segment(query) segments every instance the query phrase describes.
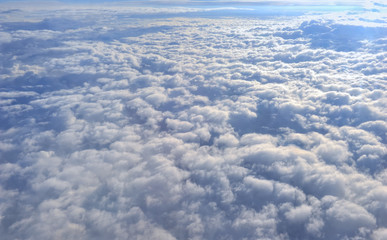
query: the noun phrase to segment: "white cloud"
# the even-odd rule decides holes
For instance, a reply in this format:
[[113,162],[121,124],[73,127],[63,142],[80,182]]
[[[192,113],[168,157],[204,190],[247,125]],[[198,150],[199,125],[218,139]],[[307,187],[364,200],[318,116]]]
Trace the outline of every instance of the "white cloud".
[[384,20],[366,12],[270,16],[240,17],[239,9],[229,9],[222,15],[186,8],[121,8],[114,6],[104,9],[96,5],[89,8],[56,5],[52,8],[2,12],[0,42],[0,233],[5,239],[154,239],[383,239],[387,222],[386,170],[386,89],[383,60],[385,56]]
[[377,240],[382,240],[387,238],[387,229],[385,228],[379,228],[381,229],[377,229],[374,233],[373,232],[372,239]]
[[290,221],[290,223],[294,223],[305,222],[311,215],[312,208],[309,206],[305,205],[301,205],[301,206],[295,208],[285,213],[285,215],[286,219]]
[[333,203],[333,204],[326,212],[329,224],[333,231],[339,233],[349,233],[357,231],[363,227],[371,227],[375,226],[376,222],[375,218],[363,208],[353,203],[348,202],[340,200]]

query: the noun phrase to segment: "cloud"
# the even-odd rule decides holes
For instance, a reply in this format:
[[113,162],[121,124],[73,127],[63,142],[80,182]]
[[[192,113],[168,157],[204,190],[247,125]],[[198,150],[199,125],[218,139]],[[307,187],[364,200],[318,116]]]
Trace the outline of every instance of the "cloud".
[[302,205],[298,207],[290,210],[291,211],[286,212],[285,215],[286,219],[291,223],[303,222],[310,218],[312,208],[310,206],[304,205]]
[[337,12],[324,11],[319,14],[267,14],[247,18],[237,9],[230,9],[223,15],[190,8],[101,8],[99,4],[89,8],[56,5],[43,11],[37,9],[2,12],[0,37],[0,234],[5,239],[149,239],[384,239],[387,224],[386,107],[384,19],[369,15],[368,11]]
[[379,239],[383,239],[387,236],[387,232],[385,228],[382,228],[377,230],[373,233],[372,238],[372,239],[379,240]]

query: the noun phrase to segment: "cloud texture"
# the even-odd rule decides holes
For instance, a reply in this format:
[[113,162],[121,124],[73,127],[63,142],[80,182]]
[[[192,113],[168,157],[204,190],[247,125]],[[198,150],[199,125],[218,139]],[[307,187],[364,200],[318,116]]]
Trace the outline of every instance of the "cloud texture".
[[160,11],[150,8],[142,13],[137,9],[106,10],[96,9],[33,11],[12,10],[0,12],[0,235],[5,239],[385,239],[387,235],[387,86],[386,81],[387,31],[385,14],[373,12],[311,14],[295,16],[204,18],[199,10],[172,9],[160,16]]

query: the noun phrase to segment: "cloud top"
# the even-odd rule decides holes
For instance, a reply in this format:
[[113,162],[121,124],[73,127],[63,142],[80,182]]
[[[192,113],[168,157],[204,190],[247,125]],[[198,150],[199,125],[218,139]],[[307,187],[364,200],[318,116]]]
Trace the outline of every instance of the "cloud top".
[[71,4],[72,8],[16,9],[2,12],[0,22],[0,235],[5,239],[259,239],[385,239],[387,223],[387,165],[387,127],[385,67],[385,17],[363,11],[290,14],[244,15],[236,8],[223,15],[196,8],[81,8]]

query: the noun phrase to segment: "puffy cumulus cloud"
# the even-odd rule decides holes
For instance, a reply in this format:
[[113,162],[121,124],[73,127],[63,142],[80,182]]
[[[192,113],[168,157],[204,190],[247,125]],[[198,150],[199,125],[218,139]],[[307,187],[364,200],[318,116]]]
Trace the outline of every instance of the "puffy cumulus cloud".
[[377,230],[373,233],[372,238],[373,239],[377,240],[381,239],[385,239],[387,236],[387,229],[383,228]]
[[329,14],[243,18],[228,12],[232,18],[206,17],[198,10],[187,9],[89,8],[58,7],[46,10],[5,10],[1,12],[0,29],[0,233],[3,239],[314,239],[385,239],[387,226],[387,126],[385,66],[386,34],[385,18],[372,16],[367,11]]

